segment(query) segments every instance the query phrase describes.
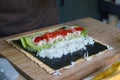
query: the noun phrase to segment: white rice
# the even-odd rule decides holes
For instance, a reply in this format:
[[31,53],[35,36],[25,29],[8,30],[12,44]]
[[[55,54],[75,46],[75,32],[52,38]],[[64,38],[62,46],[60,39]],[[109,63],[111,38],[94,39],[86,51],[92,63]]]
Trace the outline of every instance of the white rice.
[[87,37],[82,36],[74,39],[62,41],[54,45],[50,48],[48,49],[44,49],[40,51],[37,52],[37,56],[39,56],[43,58],[47,57],[48,58],[50,59],[55,58],[60,58],[64,55],[68,55],[66,54],[71,53],[72,55],[72,53],[77,51],[81,49],[87,50],[86,49],[86,45],[90,44],[90,45],[94,44],[94,41],[92,37],[86,36]]

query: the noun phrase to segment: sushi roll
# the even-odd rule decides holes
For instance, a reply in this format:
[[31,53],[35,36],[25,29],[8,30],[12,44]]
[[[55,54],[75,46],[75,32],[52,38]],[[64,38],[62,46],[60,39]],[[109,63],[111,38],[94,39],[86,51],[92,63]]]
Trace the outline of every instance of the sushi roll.
[[[68,27],[65,26],[65,27],[59,29],[51,32],[48,32],[42,35],[26,36],[21,38],[20,40],[24,49],[26,49],[26,50],[34,53],[34,56],[52,68],[56,70],[57,69],[61,69],[59,68],[63,67],[67,65],[70,65],[70,63],[75,61],[84,56],[84,55],[87,51],[89,54],[89,55],[93,55],[90,53],[94,53],[95,54],[107,48],[106,46],[101,47],[102,45],[98,43],[91,37],[87,35],[87,33],[86,29],[80,26],[76,26]],[[95,47],[99,47],[98,48],[94,50]]]

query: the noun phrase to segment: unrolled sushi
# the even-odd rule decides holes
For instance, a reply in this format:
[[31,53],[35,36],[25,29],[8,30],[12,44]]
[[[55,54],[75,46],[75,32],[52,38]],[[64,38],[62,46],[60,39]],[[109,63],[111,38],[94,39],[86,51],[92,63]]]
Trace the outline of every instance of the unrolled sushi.
[[20,40],[24,49],[28,51],[33,52],[34,56],[49,66],[54,69],[61,69],[59,68],[63,67],[67,65],[70,65],[70,63],[75,61],[79,59],[84,56],[85,53],[89,53],[89,55],[97,54],[97,53],[106,49],[107,49],[107,47],[97,42],[91,37],[87,35],[87,33],[86,29],[80,26],[75,26],[67,27],[69,26],[65,26],[63,27],[53,31],[47,32],[41,35],[27,36],[22,37]]

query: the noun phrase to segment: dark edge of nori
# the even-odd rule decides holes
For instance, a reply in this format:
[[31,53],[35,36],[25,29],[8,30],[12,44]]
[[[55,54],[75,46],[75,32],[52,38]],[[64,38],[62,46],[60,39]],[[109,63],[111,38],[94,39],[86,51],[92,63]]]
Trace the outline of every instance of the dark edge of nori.
[[104,45],[95,41],[94,45],[87,45],[86,48],[88,49],[84,50],[79,50],[75,52],[71,53],[73,54],[69,53],[71,54],[64,55],[60,58],[52,58],[54,59],[43,58],[35,55],[37,54],[34,52],[29,51],[23,48],[21,43],[20,40],[16,40],[14,41],[13,42],[13,43],[18,45],[23,49],[31,54],[45,64],[54,70],[56,70],[62,68],[71,64],[71,62],[74,62],[79,59],[83,57],[84,55],[84,53],[88,52],[89,54],[89,56],[91,56],[103,51],[107,49],[107,46]]

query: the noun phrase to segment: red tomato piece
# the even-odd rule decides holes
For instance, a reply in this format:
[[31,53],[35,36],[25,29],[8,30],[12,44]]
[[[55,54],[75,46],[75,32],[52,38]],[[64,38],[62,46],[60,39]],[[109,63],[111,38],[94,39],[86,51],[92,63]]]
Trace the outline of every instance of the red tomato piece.
[[60,35],[57,31],[53,31],[55,32],[52,32],[53,36],[53,38],[54,38]]
[[43,34],[44,40],[45,38],[48,42],[50,38],[53,38],[53,34],[51,33],[46,33],[44,36]]
[[64,29],[61,33],[62,36],[66,36],[68,32],[65,30]]
[[61,33],[62,29],[60,29],[55,31],[52,33],[56,36],[54,37],[61,35]]
[[57,36],[58,35],[66,36],[67,35],[67,31],[63,29],[60,29],[55,32],[57,32]]
[[72,33],[73,31],[74,30],[70,29],[65,31],[69,32],[67,33]]
[[37,43],[45,38],[41,37],[36,37],[34,40],[35,43]]
[[85,29],[81,27],[77,27],[73,29],[77,30],[75,31],[81,31]]

